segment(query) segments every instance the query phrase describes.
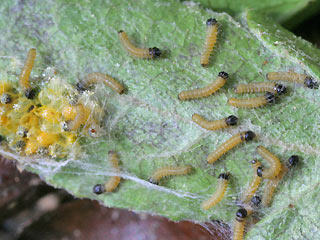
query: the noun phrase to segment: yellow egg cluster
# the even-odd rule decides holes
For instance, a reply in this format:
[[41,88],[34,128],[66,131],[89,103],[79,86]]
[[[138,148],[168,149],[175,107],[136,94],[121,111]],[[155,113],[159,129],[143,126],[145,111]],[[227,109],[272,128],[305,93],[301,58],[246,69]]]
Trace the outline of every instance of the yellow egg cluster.
[[72,85],[65,82],[58,77],[54,77],[42,87],[40,91],[33,96],[28,98],[22,86],[16,86],[12,83],[1,80],[0,85],[0,134],[2,138],[6,139],[7,145],[12,151],[21,155],[47,155],[56,158],[61,158],[66,156],[72,150],[79,149],[78,138],[84,135],[95,137],[100,135],[103,131],[100,124],[104,114],[103,110],[96,101],[89,98],[94,94],[90,92],[81,93],[76,90]]

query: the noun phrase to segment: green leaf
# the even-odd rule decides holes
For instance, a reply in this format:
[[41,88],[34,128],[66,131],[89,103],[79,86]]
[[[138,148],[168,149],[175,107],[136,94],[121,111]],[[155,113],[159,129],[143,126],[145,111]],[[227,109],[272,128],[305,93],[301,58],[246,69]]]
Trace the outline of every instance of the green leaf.
[[[83,151],[78,159],[69,158],[62,161],[23,157],[7,152],[5,148],[0,149],[0,154],[17,159],[22,166],[38,174],[51,185],[65,189],[77,197],[97,199],[107,206],[125,208],[148,213],[162,215],[174,220],[185,219],[199,221],[218,219],[232,224],[237,208],[236,201],[246,189],[252,177],[251,160],[257,156],[255,149],[261,143],[285,161],[294,153],[302,157],[302,163],[287,175],[276,193],[272,206],[261,210],[262,220],[250,230],[249,236],[258,239],[287,239],[289,235],[301,233],[307,239],[316,239],[316,224],[320,214],[317,206],[319,179],[317,172],[319,165],[319,90],[311,90],[298,85],[290,84],[289,94],[279,99],[278,104],[258,109],[238,109],[227,105],[227,98],[237,97],[232,88],[239,83],[265,81],[265,73],[272,71],[283,71],[306,72],[316,79],[320,77],[319,50],[275,24],[251,12],[243,15],[238,23],[227,14],[204,10],[191,2],[183,4],[176,1],[158,1],[146,0],[133,3],[119,0],[107,1],[25,1],[17,3],[7,0],[0,5],[0,27],[3,31],[0,37],[0,54],[1,78],[17,81],[27,50],[35,46],[39,53],[31,76],[41,78],[49,66],[57,69],[59,76],[73,83],[92,71],[107,73],[124,83],[129,92],[121,96],[104,87],[97,88],[97,98],[102,99],[108,112],[106,123],[107,134],[100,138],[85,138],[81,140]],[[214,164],[208,165],[206,161],[207,156],[232,135],[244,130],[253,130],[258,136],[258,140],[242,145],[231,151]],[[114,174],[110,169],[107,157],[108,150],[119,152],[123,181],[116,192],[97,196],[92,193],[92,186],[105,181]],[[214,95],[204,99],[182,102],[177,99],[177,94],[181,91],[205,86],[212,82],[220,71],[228,72],[230,77],[226,85]],[[117,34],[120,29],[125,30],[135,45],[149,47],[157,46],[165,52],[164,57],[158,60],[143,60],[130,57],[121,46]],[[200,67],[200,57],[206,32],[205,20],[214,16],[219,22],[218,42],[208,68]],[[192,113],[198,113],[209,119],[220,119],[232,114],[240,118],[240,126],[221,131],[212,132],[204,130],[191,121]],[[146,181],[155,169],[168,165],[192,165],[195,170],[192,175],[168,178],[157,187]],[[217,176],[223,172],[230,172],[232,176],[226,196],[217,206],[206,212],[200,208],[200,203],[214,193],[217,183]]]
[[311,0],[261,0],[257,1],[249,0],[197,0],[194,2],[198,2],[203,6],[219,12],[226,12],[232,15],[232,16],[249,10],[252,11],[256,11],[261,14],[270,16],[274,21],[282,23],[284,22],[285,26],[292,27],[318,11],[320,7],[320,2]]

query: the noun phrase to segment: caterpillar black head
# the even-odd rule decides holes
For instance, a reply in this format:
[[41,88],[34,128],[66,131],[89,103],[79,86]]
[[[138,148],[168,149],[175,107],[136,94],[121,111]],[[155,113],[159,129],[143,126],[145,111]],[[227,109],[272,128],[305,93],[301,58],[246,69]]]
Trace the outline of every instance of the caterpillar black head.
[[101,194],[105,192],[104,186],[101,184],[96,184],[93,188],[93,193],[97,194],[97,195]]
[[76,87],[77,91],[81,93],[82,92],[86,91],[87,89],[81,81],[79,81],[76,85]]
[[245,131],[244,138],[245,141],[250,141],[254,139],[256,137],[255,133],[251,131],[247,131],[246,133]]
[[223,71],[219,72],[218,76],[227,80],[229,77],[228,73],[227,73]]
[[229,180],[230,176],[230,174],[228,173],[222,173],[218,176],[218,180],[219,179]]
[[32,111],[33,110],[35,106],[33,105],[31,105],[27,111],[28,112]]
[[118,30],[118,34],[122,33],[123,31],[124,30],[120,30],[119,32]]
[[286,86],[285,86],[281,84],[276,84],[274,89],[279,95],[287,93],[285,92],[287,91]]
[[304,85],[309,88],[312,89],[317,89],[319,88],[319,84],[315,81],[314,80],[311,76],[310,76],[306,77],[306,78],[304,82]]
[[256,195],[252,197],[251,202],[255,207],[259,206],[262,200],[260,196]]
[[251,164],[256,164],[257,163],[257,159],[253,159],[251,162]]
[[24,127],[20,126],[18,126],[18,128],[16,134],[20,136],[21,137],[27,137],[28,131],[28,129]]
[[70,121],[66,121],[62,123],[62,130],[66,131],[70,131],[69,125]]
[[161,50],[159,48],[155,47],[151,48],[149,48],[149,54],[154,58],[160,57],[161,55]]
[[299,156],[295,155],[293,155],[289,157],[288,162],[288,167],[292,167],[297,165],[299,161]]
[[267,103],[271,104],[275,103],[275,95],[274,94],[270,92],[266,92],[265,96]]
[[206,25],[209,26],[217,24],[217,20],[214,18],[210,18],[206,21]]
[[240,222],[244,220],[243,219],[247,217],[248,214],[246,209],[242,208],[240,208],[236,213],[236,220]]
[[12,98],[10,94],[6,93],[3,93],[1,96],[1,103],[4,104],[8,104],[12,102]]
[[263,173],[263,168],[262,167],[258,167],[257,170],[257,175],[260,177],[262,177]]
[[26,89],[24,93],[25,93],[26,98],[31,99],[33,99],[35,96],[35,90],[30,88]]
[[159,182],[153,179],[154,178],[149,178],[149,180],[148,181],[153,184],[155,185],[159,185]]
[[233,126],[237,124],[238,120],[238,118],[236,116],[232,115],[228,116],[225,120],[226,124],[229,126]]

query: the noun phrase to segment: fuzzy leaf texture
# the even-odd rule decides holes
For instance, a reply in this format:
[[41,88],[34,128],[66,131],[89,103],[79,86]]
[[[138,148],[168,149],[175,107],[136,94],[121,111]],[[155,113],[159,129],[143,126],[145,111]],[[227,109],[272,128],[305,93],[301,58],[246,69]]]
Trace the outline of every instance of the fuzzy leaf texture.
[[[128,90],[126,94],[119,95],[106,87],[100,86],[96,89],[97,96],[103,99],[108,113],[105,126],[107,133],[102,138],[81,138],[82,153],[75,159],[70,157],[60,161],[22,157],[0,149],[2,155],[16,159],[22,167],[39,174],[45,181],[54,186],[65,189],[77,197],[95,199],[110,207],[116,207],[165,216],[173,220],[185,219],[195,221],[219,220],[232,224],[237,207],[235,203],[248,185],[252,177],[251,160],[257,156],[255,148],[261,143],[285,161],[294,153],[302,157],[302,163],[287,175],[279,186],[270,208],[260,209],[261,220],[248,231],[248,239],[289,239],[315,239],[319,238],[319,225],[320,209],[318,205],[319,193],[319,129],[319,90],[311,90],[295,84],[288,84],[289,92],[274,105],[257,109],[238,109],[227,105],[227,98],[239,96],[233,92],[233,85],[266,80],[265,73],[272,71],[283,71],[306,72],[318,80],[320,76],[320,51],[307,42],[295,36],[270,20],[249,12],[242,15],[238,22],[227,14],[205,10],[191,2],[183,4],[177,1],[144,0],[137,2],[115,0],[109,1],[14,1],[4,0],[0,7],[0,54],[1,78],[17,82],[28,48],[35,47],[39,51],[31,77],[40,82],[48,67],[53,67],[65,81],[74,83],[91,72],[101,72],[109,74],[124,84]],[[258,136],[257,140],[236,148],[213,164],[207,164],[206,157],[232,135],[244,130],[253,130]],[[92,187],[97,183],[102,183],[115,173],[111,171],[107,156],[108,150],[115,150],[119,155],[123,180],[116,192],[97,196],[92,193]],[[220,71],[228,72],[230,77],[226,85],[214,95],[204,99],[180,102],[176,95],[181,91],[205,86],[214,81]],[[137,46],[151,47],[156,46],[164,51],[164,57],[157,60],[147,60],[131,58],[120,44],[117,33],[121,28]],[[200,67],[200,57],[206,33],[205,21],[211,17],[217,18],[219,25],[218,41],[208,68]],[[224,130],[212,132],[202,129],[191,121],[192,113],[198,113],[209,119],[220,119],[232,114],[239,117],[241,125]],[[159,187],[146,182],[155,169],[168,165],[193,165],[194,171],[191,175],[174,177],[163,180]],[[232,175],[225,198],[218,205],[207,211],[201,209],[200,204],[215,192],[218,176],[221,172],[230,172]]]

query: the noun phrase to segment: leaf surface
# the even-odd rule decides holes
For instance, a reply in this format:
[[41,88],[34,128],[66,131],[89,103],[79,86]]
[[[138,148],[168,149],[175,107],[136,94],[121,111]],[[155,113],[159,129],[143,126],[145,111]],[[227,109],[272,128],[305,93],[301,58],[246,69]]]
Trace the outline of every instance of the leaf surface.
[[[100,138],[81,138],[82,154],[75,159],[70,157],[61,161],[20,157],[1,148],[0,153],[18,160],[21,165],[38,174],[51,185],[65,189],[77,197],[95,199],[107,206],[124,208],[166,216],[171,219],[201,221],[218,219],[232,224],[237,208],[236,201],[246,189],[252,177],[251,160],[257,156],[255,149],[261,143],[285,162],[293,153],[302,156],[302,163],[285,177],[278,190],[270,208],[261,210],[262,220],[250,230],[249,236],[255,239],[284,239],[300,230],[306,239],[314,239],[320,214],[315,200],[319,194],[319,175],[316,170],[319,165],[319,90],[311,90],[295,84],[288,84],[289,92],[274,105],[257,109],[237,109],[226,104],[229,97],[237,97],[232,88],[239,83],[266,81],[265,74],[271,71],[283,71],[306,72],[319,81],[319,50],[275,24],[251,12],[243,14],[238,22],[226,14],[204,10],[191,2],[183,4],[176,1],[156,1],[146,0],[136,3],[124,1],[67,1],[43,2],[35,1],[15,2],[7,0],[0,7],[0,26],[3,30],[0,39],[0,54],[1,78],[17,81],[27,50],[35,46],[39,53],[32,74],[32,78],[42,77],[49,67],[55,68],[64,80],[74,83],[90,72],[101,72],[109,74],[124,84],[128,90],[126,94],[119,95],[100,85],[96,90],[97,98],[102,99],[108,112],[105,121],[106,135]],[[224,156],[214,164],[208,165],[206,161],[208,154],[233,135],[246,130],[253,130],[259,136],[256,141],[241,145]],[[226,85],[214,95],[204,99],[181,102],[176,98],[180,91],[206,86],[212,82],[220,71],[228,72],[230,77]],[[97,183],[101,183],[117,173],[111,172],[107,154],[110,149],[119,153],[121,164],[121,175],[124,179],[116,192],[97,196],[92,193],[92,187]],[[120,44],[117,33],[121,29],[127,32],[133,43],[138,46],[149,47],[157,46],[164,51],[164,57],[157,60],[143,60],[130,57]],[[200,57],[206,33],[205,21],[211,16],[219,21],[218,41],[208,68],[200,67]],[[240,126],[213,132],[202,129],[190,120],[193,113],[198,113],[209,119],[220,119],[233,114],[240,118]],[[192,175],[164,179],[159,186],[150,184],[147,180],[155,169],[169,165],[193,165],[194,171]],[[217,176],[223,172],[230,172],[232,176],[226,196],[217,206],[207,211],[201,209],[199,204],[214,193],[217,183]]]

